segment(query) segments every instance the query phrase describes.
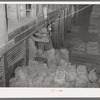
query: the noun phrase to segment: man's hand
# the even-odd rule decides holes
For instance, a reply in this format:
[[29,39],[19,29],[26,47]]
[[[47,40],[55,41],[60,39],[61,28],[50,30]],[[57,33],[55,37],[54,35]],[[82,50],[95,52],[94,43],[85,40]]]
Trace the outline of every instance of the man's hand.
[[40,33],[35,33],[35,35],[39,37],[43,37],[44,36]]

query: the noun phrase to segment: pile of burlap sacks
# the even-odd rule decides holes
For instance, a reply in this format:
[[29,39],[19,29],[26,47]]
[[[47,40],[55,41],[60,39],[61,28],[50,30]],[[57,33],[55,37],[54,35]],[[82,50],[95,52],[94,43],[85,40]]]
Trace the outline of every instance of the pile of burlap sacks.
[[99,42],[95,41],[92,41],[86,42],[83,40],[79,38],[73,38],[70,43],[72,46],[73,44],[73,50],[75,50],[87,53],[87,54],[96,55],[100,55],[100,46]]
[[[83,65],[77,65],[79,66],[73,65],[71,64],[69,60],[69,51],[67,49],[63,49],[57,50],[54,49],[53,51],[54,57],[51,61],[46,63],[42,63],[35,61],[30,61],[28,66],[17,67],[15,70],[15,77],[14,77],[9,81],[10,85],[10,87],[67,87],[65,88],[72,87],[78,87],[82,88],[87,87],[94,88],[99,88],[100,86],[100,79],[96,73],[94,69],[89,72],[87,71],[87,67]],[[52,56],[52,53],[51,54]]]
[[93,7],[90,18],[90,24],[88,32],[94,34],[99,34],[100,32],[100,27],[99,29],[100,25],[100,11],[99,13],[100,9],[100,6],[96,5],[94,6]]

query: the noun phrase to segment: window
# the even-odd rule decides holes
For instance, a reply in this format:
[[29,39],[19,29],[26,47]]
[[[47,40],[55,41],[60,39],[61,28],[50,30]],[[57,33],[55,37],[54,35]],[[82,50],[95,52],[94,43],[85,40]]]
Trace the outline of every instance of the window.
[[27,18],[31,17],[31,4],[26,4],[26,16]]
[[26,4],[26,10],[32,9],[31,8],[31,4]]

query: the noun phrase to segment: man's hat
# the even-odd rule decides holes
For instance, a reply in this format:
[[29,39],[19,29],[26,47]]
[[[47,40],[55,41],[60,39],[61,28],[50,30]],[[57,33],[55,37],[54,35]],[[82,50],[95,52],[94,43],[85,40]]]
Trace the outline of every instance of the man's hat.
[[39,30],[39,33],[43,34],[44,32],[45,34],[48,33],[47,29],[45,28],[41,28],[43,29]]

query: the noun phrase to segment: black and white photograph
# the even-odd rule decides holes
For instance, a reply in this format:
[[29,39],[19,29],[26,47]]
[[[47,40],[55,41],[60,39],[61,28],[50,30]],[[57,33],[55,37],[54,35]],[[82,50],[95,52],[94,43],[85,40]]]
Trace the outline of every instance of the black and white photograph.
[[100,88],[100,4],[46,4],[26,3],[16,3],[14,4],[6,3],[4,4],[0,4],[0,87],[17,87],[48,88]]

